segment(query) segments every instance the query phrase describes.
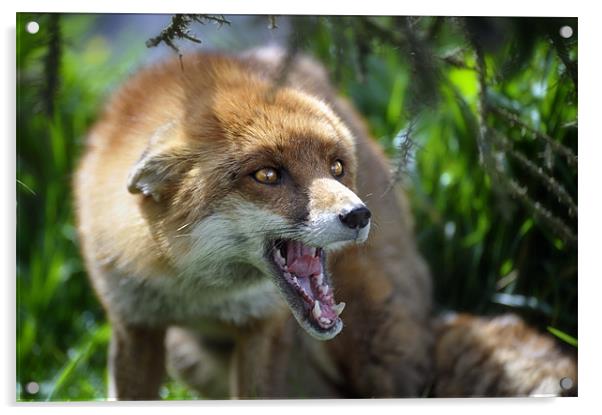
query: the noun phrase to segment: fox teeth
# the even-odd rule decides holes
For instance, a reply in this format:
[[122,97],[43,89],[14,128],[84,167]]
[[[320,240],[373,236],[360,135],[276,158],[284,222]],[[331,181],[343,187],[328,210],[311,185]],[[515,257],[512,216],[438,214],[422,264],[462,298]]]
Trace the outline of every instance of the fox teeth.
[[324,277],[322,273],[321,273],[317,276],[316,281],[318,285],[322,285],[323,281],[323,277]]
[[279,265],[284,266],[286,263],[285,259],[282,256],[279,249],[276,249],[274,255],[274,257],[276,261]]
[[320,317],[322,318],[319,318],[319,322],[326,325],[330,324],[332,322],[331,320],[324,317]]
[[312,310],[312,314],[316,320],[320,320],[322,314],[322,310],[321,312],[319,301],[316,300],[314,304],[314,306]]
[[340,303],[331,307],[332,309],[337,315],[338,316],[342,313],[346,305],[345,301]]
[[313,257],[314,255],[315,257],[316,252],[316,248],[312,247],[311,246],[308,250],[309,255]]

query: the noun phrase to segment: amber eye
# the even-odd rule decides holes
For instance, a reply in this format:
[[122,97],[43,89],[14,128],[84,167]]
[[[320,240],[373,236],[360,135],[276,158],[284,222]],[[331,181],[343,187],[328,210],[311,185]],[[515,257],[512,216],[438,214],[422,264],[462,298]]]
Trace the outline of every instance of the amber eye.
[[254,177],[258,182],[266,184],[275,184],[280,180],[280,176],[277,170],[272,168],[262,168],[254,173]]
[[340,177],[343,175],[344,171],[343,165],[341,161],[339,160],[335,160],[331,166],[331,173],[332,173],[334,177]]

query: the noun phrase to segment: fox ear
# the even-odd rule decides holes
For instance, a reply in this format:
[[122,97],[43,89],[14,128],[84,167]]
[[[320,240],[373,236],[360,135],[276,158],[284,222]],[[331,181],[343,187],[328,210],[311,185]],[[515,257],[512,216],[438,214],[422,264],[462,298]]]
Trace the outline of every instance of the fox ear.
[[170,181],[176,175],[176,158],[173,149],[169,149],[166,143],[167,139],[175,133],[173,123],[170,123],[159,128],[150,139],[147,147],[140,158],[130,172],[127,184],[128,191],[133,194],[141,193],[145,196],[150,196],[156,201],[160,201],[163,192]]

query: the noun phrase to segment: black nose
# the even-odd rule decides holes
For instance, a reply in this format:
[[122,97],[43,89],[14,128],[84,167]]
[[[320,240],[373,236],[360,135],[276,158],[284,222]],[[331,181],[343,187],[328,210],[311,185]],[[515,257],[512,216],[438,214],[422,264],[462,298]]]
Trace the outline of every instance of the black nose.
[[341,222],[346,226],[352,229],[360,229],[365,227],[369,222],[371,215],[369,208],[363,207],[356,208],[347,213],[343,215],[339,215]]

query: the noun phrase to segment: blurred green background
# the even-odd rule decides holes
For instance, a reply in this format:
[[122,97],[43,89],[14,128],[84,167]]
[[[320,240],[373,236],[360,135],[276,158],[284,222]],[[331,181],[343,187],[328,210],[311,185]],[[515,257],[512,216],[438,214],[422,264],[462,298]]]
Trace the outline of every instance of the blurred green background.
[[[577,346],[577,19],[572,18],[310,17],[225,16],[230,24],[196,23],[189,28],[203,43],[175,40],[182,52],[198,49],[237,51],[271,42],[312,54],[325,64],[339,90],[353,101],[366,118],[373,135],[391,157],[392,169],[410,195],[419,247],[428,262],[434,278],[437,312],[456,309],[485,315],[515,312],[573,352]],[[148,49],[144,43],[170,23],[170,15],[69,15],[17,14],[17,400],[102,400],[106,395],[106,356],[110,329],[88,283],[79,252],[72,210],[71,179],[86,134],[110,92],[140,66],[176,53],[164,44]],[[167,379],[160,395],[167,399],[199,398],[178,382]],[[32,35],[25,30],[29,21],[39,22],[40,31]]]

